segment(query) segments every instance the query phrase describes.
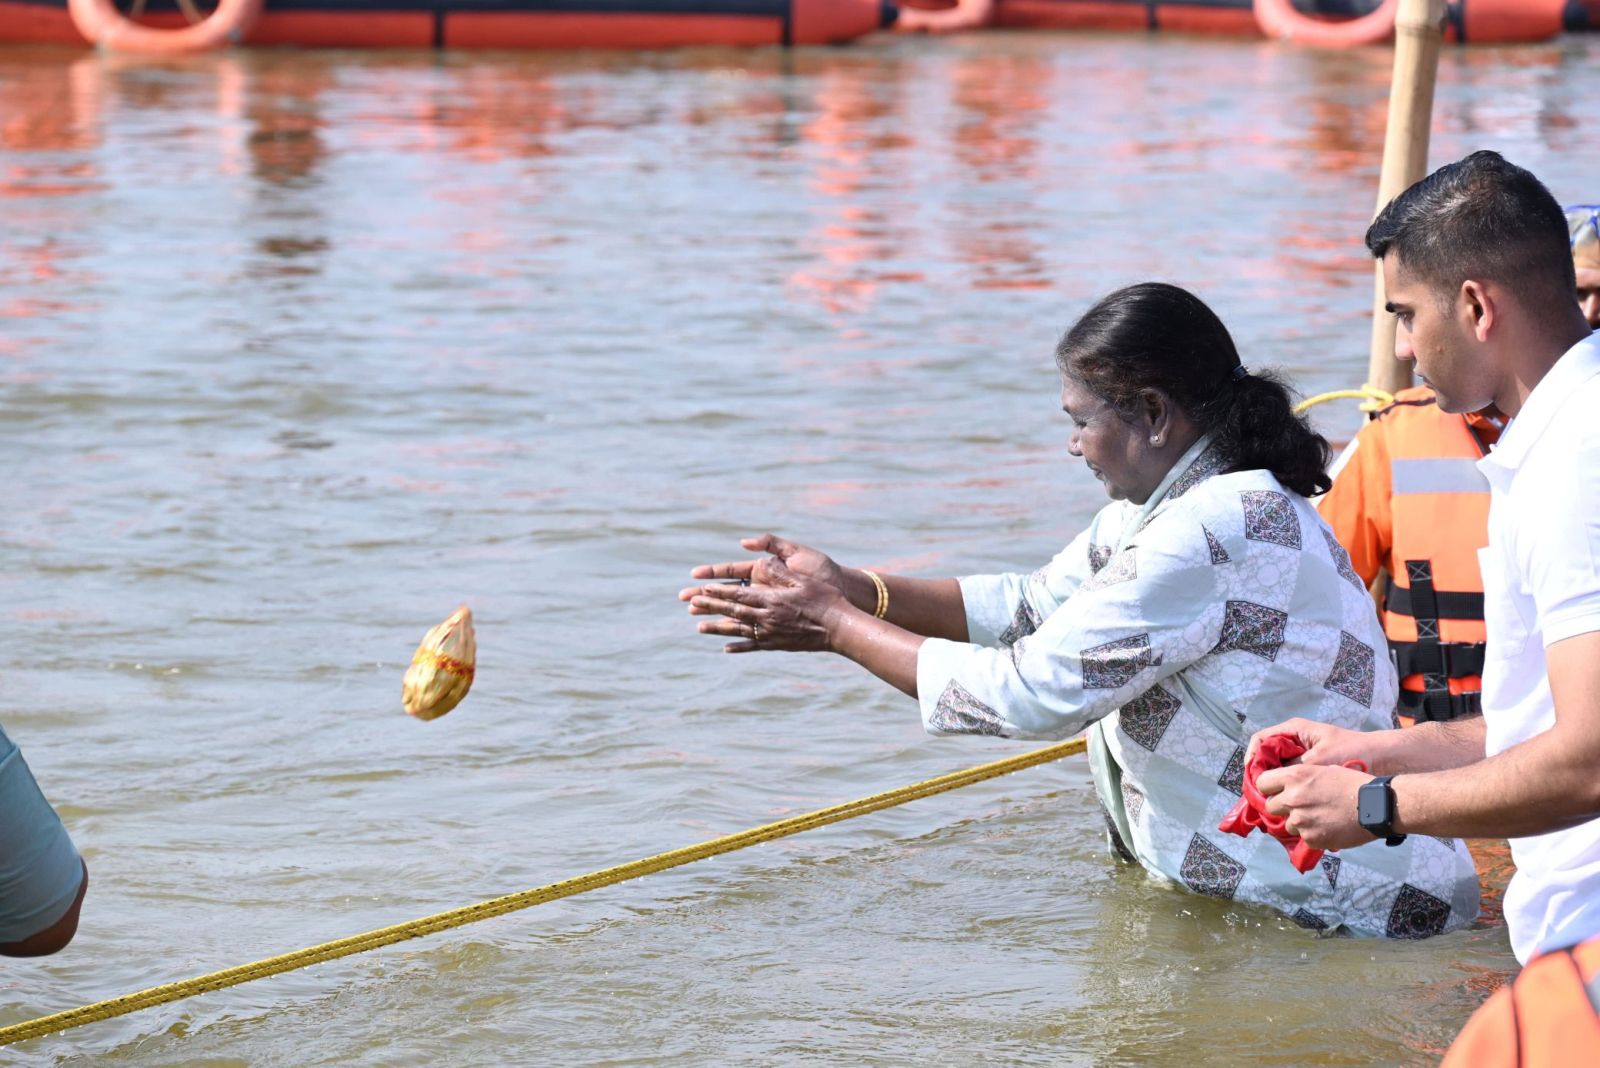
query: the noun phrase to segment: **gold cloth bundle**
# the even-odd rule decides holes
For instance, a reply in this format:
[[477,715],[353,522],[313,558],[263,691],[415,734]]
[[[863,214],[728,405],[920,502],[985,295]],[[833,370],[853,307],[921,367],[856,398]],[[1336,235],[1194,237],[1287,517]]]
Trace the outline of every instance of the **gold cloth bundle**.
[[467,695],[475,674],[476,646],[471,610],[463,604],[448,618],[428,631],[415,653],[403,679],[403,703],[408,714],[423,720],[438,718],[453,709]]

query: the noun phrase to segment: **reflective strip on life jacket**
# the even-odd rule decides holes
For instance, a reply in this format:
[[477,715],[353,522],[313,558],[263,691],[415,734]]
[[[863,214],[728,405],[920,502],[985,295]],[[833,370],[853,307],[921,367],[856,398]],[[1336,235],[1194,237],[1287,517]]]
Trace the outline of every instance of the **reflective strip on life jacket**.
[[[1445,687],[1435,687],[1422,691],[1400,689],[1398,697],[1398,706],[1402,713],[1412,718],[1413,722],[1448,721],[1482,714],[1481,691],[1451,692],[1448,687],[1448,677],[1440,676],[1436,678],[1446,680]],[[1436,682],[1427,675],[1422,677]]]
[[1392,493],[1396,495],[1444,493],[1489,493],[1489,487],[1486,478],[1471,459],[1451,457],[1436,458],[1397,458],[1392,461]]

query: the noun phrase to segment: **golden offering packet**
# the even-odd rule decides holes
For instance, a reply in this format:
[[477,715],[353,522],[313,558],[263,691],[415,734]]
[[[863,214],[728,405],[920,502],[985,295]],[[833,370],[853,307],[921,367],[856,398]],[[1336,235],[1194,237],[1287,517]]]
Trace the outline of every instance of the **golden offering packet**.
[[402,686],[404,707],[408,714],[423,720],[433,720],[452,710],[467,695],[475,674],[476,648],[474,629],[470,609],[463,604],[444,621],[428,631],[415,653],[404,677]]

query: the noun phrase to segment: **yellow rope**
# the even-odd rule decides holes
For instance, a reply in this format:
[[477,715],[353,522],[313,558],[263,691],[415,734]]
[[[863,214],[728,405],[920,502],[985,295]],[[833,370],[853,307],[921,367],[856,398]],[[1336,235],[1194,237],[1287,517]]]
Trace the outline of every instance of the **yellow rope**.
[[0,1028],[0,1047],[148,1008],[491,918],[787,836],[965,786],[1082,752],[1087,744],[1078,738],[899,788],[524,891],[201,976],[156,987]]
[[1302,414],[1317,405],[1338,399],[1361,399],[1365,402],[1359,406],[1360,411],[1371,412],[1378,411],[1395,403],[1394,395],[1365,383],[1358,389],[1329,391],[1308,398],[1293,408],[1296,414]]

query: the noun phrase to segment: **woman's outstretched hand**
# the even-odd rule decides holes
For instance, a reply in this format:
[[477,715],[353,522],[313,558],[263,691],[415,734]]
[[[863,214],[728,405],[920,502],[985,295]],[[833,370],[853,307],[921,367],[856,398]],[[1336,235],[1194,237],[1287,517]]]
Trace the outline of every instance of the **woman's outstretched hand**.
[[[794,574],[830,585],[842,592],[846,589],[844,572],[831,558],[817,550],[784,539],[770,533],[741,539],[743,549],[770,555],[755,559],[698,566],[691,571],[691,578],[706,580],[732,580],[767,585],[773,584],[768,571],[772,563],[779,560]],[[693,587],[680,593],[680,599],[687,600],[700,587]]]
[[[900,621],[874,617],[873,604],[878,600],[877,583],[865,572],[841,569],[828,555],[770,534],[741,540],[744,549],[770,554],[758,559],[702,565],[693,569],[690,575],[701,583],[679,592],[691,615],[709,617],[698,622],[698,632],[730,638],[723,651],[737,653],[769,650],[833,652],[848,657],[910,696],[917,696],[917,662],[925,632],[910,630]],[[927,618],[928,634],[965,642],[967,635],[961,591],[956,579],[905,581],[899,589],[915,606],[908,619]]]
[[692,615],[721,617],[700,621],[698,631],[737,639],[724,646],[727,653],[763,650],[831,651],[830,627],[838,615],[851,607],[842,590],[843,571],[826,555],[768,534],[741,542],[746,549],[770,551],[773,555],[757,560],[705,565],[693,569],[691,577],[717,581],[684,589],[679,595]]

